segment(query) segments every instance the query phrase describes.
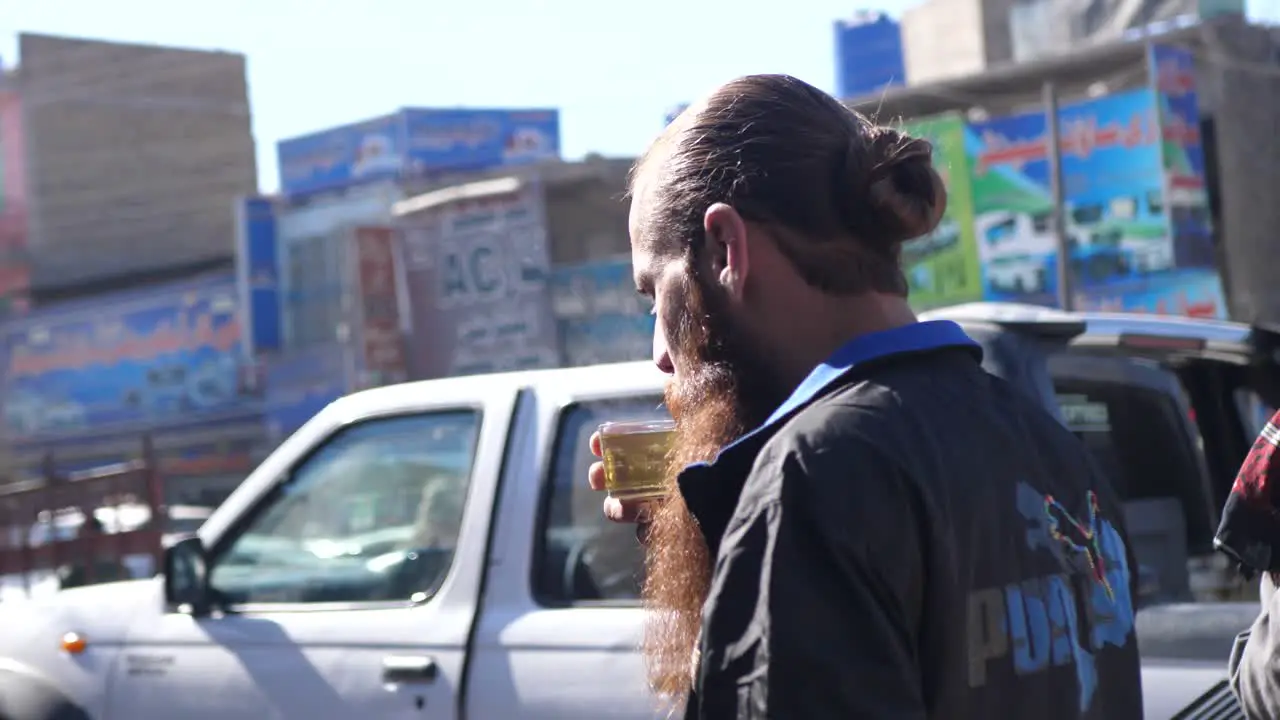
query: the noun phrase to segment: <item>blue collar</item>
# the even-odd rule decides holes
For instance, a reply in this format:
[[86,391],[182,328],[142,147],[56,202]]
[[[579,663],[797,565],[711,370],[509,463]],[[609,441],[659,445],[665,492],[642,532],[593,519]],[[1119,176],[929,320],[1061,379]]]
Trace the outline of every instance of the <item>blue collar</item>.
[[701,530],[713,557],[718,553],[720,539],[731,518],[755,455],[780,423],[813,400],[859,365],[893,356],[951,348],[968,349],[980,359],[983,350],[958,325],[950,321],[927,321],[855,338],[839,349],[826,361],[814,369],[809,375],[763,424],[724,448],[711,463],[696,463],[685,468],[677,479],[681,494]]
[[[795,411],[809,403],[846,373],[861,364],[890,356],[955,347],[972,349],[981,356],[981,346],[971,339],[957,323],[945,320],[919,322],[892,329],[859,336],[848,342],[812,371],[762,425],[747,433],[721,450],[720,455],[740,445],[749,439],[767,431]],[[719,460],[718,456],[710,465]]]

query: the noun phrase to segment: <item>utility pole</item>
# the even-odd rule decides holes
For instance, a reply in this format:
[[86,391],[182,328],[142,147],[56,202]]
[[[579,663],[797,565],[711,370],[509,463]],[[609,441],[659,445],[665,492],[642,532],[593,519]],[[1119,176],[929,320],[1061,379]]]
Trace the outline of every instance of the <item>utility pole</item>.
[[1065,199],[1060,142],[1058,99],[1055,84],[1051,81],[1046,81],[1043,86],[1043,102],[1046,119],[1046,149],[1052,206],[1052,229],[1056,242],[1057,298],[1059,307],[1068,311],[1074,310],[1074,293],[1070,243],[1067,232]]

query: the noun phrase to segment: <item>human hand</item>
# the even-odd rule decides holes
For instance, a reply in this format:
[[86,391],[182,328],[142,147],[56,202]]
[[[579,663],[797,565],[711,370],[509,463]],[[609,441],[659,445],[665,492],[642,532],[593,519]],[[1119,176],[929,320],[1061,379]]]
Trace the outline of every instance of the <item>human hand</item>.
[[[602,507],[606,517],[615,522],[633,523],[637,525],[637,537],[643,543],[646,538],[654,501],[650,499],[623,500],[607,496]],[[594,491],[605,491],[605,470],[602,460],[591,463],[588,473],[589,484]],[[599,432],[594,432],[590,439],[590,451],[598,458],[602,458],[602,450]]]

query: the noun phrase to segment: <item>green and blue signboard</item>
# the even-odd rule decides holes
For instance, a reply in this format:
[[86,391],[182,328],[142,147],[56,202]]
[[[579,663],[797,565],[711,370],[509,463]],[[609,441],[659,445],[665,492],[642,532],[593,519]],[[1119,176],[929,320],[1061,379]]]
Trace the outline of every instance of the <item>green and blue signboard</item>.
[[[1146,87],[1063,105],[1058,118],[1065,229],[1077,308],[1226,317],[1226,303],[1215,264],[1193,72],[1194,60],[1183,48],[1152,45],[1149,55],[1152,82]],[[907,131],[934,141],[937,164],[949,185],[949,213],[937,233],[907,245],[903,256],[915,306],[925,308],[979,299],[1054,304],[1057,300],[1057,249],[1046,116],[1039,111],[969,123],[955,114],[908,123]],[[954,232],[954,242],[940,241]]]
[[927,236],[910,241],[903,247],[903,265],[908,281],[912,304],[919,310],[977,300],[983,297],[982,274],[974,232],[974,215],[971,155],[966,149],[970,144],[971,130],[958,112],[906,123],[903,130],[911,135],[926,138],[933,144],[934,164],[948,190],[948,201],[945,214],[938,227]]

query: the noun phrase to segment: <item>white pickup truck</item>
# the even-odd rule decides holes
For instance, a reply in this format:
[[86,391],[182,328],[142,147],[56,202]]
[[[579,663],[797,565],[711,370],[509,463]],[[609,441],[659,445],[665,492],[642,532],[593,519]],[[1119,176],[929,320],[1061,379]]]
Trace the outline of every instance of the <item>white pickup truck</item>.
[[[631,529],[602,519],[599,496],[585,486],[589,434],[600,421],[660,414],[661,375],[648,363],[627,364],[420,382],[366,391],[335,402],[279,447],[198,531],[167,549],[163,573],[154,578],[66,590],[45,599],[0,603],[0,720],[349,720],[353,718],[459,720],[638,720],[666,714],[646,691],[639,646],[643,617],[635,595],[642,559]],[[933,314],[956,318],[987,350],[987,365],[1059,411],[1118,478],[1132,509],[1136,551],[1146,574],[1139,623],[1149,718],[1166,719],[1224,678],[1230,637],[1250,620],[1257,604],[1194,602],[1187,558],[1206,552],[1231,463],[1247,449],[1252,414],[1242,404],[1217,416],[1209,401],[1187,413],[1196,395],[1248,399],[1250,369],[1275,357],[1259,350],[1259,333],[1241,325],[1098,315],[1068,315],[1017,306],[976,305]],[[1214,436],[1198,427],[1210,422],[1232,425]],[[1132,454],[1161,447],[1158,461]]]

